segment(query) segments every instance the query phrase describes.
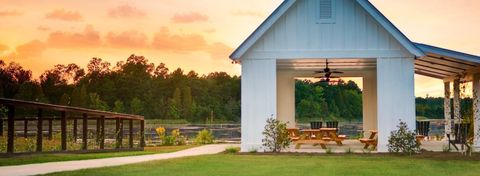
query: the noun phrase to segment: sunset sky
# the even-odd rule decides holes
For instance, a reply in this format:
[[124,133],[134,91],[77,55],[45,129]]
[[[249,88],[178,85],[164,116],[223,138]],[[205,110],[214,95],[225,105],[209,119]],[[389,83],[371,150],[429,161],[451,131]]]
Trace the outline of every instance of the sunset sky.
[[[14,61],[33,71],[34,76],[38,77],[42,72],[56,64],[76,63],[84,68],[91,57],[99,57],[114,64],[118,61],[126,59],[130,54],[143,55],[155,64],[163,62],[171,69],[180,67],[187,71],[192,69],[202,74],[214,71],[223,71],[233,74],[240,75],[240,66],[231,64],[228,56],[283,0],[142,0],[128,1],[124,0],[80,1],[56,0],[43,1],[33,0],[0,0],[0,57],[8,62]],[[389,18],[411,41],[435,45],[480,56],[480,10],[480,0],[401,0],[370,0],[373,4]],[[443,96],[443,81],[417,76],[416,81],[416,95]]]

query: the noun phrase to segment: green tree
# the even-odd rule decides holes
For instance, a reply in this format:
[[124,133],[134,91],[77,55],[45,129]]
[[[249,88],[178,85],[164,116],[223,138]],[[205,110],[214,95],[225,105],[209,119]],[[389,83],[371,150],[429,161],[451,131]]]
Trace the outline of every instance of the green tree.
[[68,106],[70,103],[70,98],[65,92],[61,97],[61,99],[59,101],[59,105],[61,105]]
[[142,115],[143,113],[144,108],[143,110],[144,103],[143,105],[143,103],[140,99],[136,98],[133,98],[130,103],[130,112],[133,114]]
[[90,103],[89,104],[89,108],[99,110],[105,111],[109,110],[109,108],[106,102],[103,101],[97,93],[90,93],[89,96]]
[[193,99],[191,93],[191,88],[187,86],[183,88],[183,94],[182,98],[183,98],[182,104],[183,110],[183,117],[187,119],[192,120],[192,116],[193,106],[192,108]]
[[122,101],[118,100],[117,99],[114,103],[114,106],[113,111],[119,113],[125,113],[125,109],[124,104]]

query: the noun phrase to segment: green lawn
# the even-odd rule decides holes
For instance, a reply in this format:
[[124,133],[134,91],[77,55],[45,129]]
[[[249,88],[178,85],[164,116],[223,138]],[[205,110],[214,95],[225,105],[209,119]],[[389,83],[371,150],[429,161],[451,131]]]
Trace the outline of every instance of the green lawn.
[[195,145],[189,145],[187,146],[172,146],[150,147],[145,147],[145,151],[134,151],[116,152],[96,153],[74,154],[42,154],[24,155],[16,156],[12,157],[0,158],[0,166],[15,165],[50,162],[59,161],[83,160],[88,159],[94,159],[116,157],[127,156],[142,155],[160,153],[164,153],[173,152],[197,146]]
[[389,175],[427,175],[431,176],[446,175],[480,175],[480,161],[476,160],[462,160],[462,158],[450,159],[413,157],[407,156],[400,157],[396,156],[366,155],[255,155],[239,155],[219,154],[213,155],[183,158],[149,162],[115,167],[101,168],[51,174],[52,175],[114,175],[118,176],[123,175],[178,175],[185,176],[196,175],[200,176],[221,175],[249,176],[256,175],[273,175],[277,176],[290,175]]

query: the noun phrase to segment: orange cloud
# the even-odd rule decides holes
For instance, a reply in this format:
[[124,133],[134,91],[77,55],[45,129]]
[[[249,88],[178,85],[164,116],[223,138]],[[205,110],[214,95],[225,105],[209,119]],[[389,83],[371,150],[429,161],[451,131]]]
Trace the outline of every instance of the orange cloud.
[[79,12],[75,11],[67,11],[63,9],[57,9],[53,11],[46,14],[45,17],[45,18],[49,19],[53,19],[65,21],[81,21],[82,19],[82,17]]
[[157,49],[175,52],[187,52],[203,50],[207,48],[207,43],[203,36],[198,34],[182,34],[184,35],[171,34],[168,28],[167,27],[163,27],[160,31],[154,34],[153,45],[153,47]]
[[92,26],[88,25],[89,26],[86,26],[83,32],[79,33],[63,32],[59,31],[51,33],[48,39],[48,45],[54,47],[62,48],[71,47],[93,47],[101,45],[101,41],[99,32],[94,30]]
[[264,14],[260,12],[254,11],[240,10],[238,10],[231,13],[235,16],[243,16],[258,17],[264,17]]
[[227,60],[228,57],[233,50],[234,49],[228,46],[223,43],[217,42],[218,43],[214,43],[209,46],[207,51],[211,56],[214,59],[220,59]]
[[[41,56],[44,50],[47,49],[46,45],[42,42],[38,40],[33,40],[29,42],[18,46],[14,49],[16,50],[5,56],[2,56],[8,59],[22,59]],[[4,50],[8,49],[8,47],[3,49],[6,49]],[[2,52],[0,48],[0,53]],[[1,48],[3,46],[1,45],[0,45]]]
[[16,48],[17,55],[21,58],[25,58],[36,57],[41,56],[46,47],[44,43],[38,40],[34,40],[22,45],[21,45],[17,47]]
[[42,26],[38,26],[37,29],[41,31],[48,31],[51,29],[48,27]]
[[117,34],[112,32],[108,33],[105,39],[106,39],[107,45],[120,48],[141,48],[147,46],[147,36],[143,33],[133,30],[129,30],[131,31],[127,31]]
[[18,16],[23,15],[23,13],[15,10],[8,10],[4,11],[0,11],[0,17],[5,16]]
[[197,12],[190,12],[188,13],[180,14],[176,14],[172,17],[172,21],[176,23],[186,23],[199,22],[208,21],[208,16],[204,14],[201,14]]
[[112,9],[108,12],[108,16],[115,18],[141,18],[146,16],[146,14],[145,12],[130,5],[125,4]]
[[6,45],[2,44],[0,44],[0,53],[1,53],[8,50],[10,48]]

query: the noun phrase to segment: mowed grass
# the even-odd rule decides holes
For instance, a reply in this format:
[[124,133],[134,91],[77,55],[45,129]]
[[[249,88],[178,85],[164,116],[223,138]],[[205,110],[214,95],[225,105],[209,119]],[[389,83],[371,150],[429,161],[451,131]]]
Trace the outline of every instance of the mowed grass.
[[72,153],[44,154],[40,154],[24,155],[8,157],[0,158],[0,166],[17,165],[27,164],[40,163],[60,161],[69,161],[76,160],[95,159],[106,158],[128,156],[143,155],[161,153],[166,153],[178,151],[198,146],[199,145],[186,145],[184,146],[171,146],[149,147],[145,147],[144,151],[133,151],[115,152],[93,153]]
[[480,161],[470,161],[458,159],[451,160],[433,159],[429,159],[406,156],[356,155],[276,155],[241,155],[219,154],[215,155],[200,156],[148,162],[122,166],[83,170],[49,174],[52,175],[90,175],[114,175],[118,176],[123,175],[149,175],[210,176],[215,175],[258,176],[271,175],[279,176],[290,175],[302,175],[311,176],[324,175],[364,175],[368,176],[375,175],[426,175],[430,176],[449,175],[480,175]]

